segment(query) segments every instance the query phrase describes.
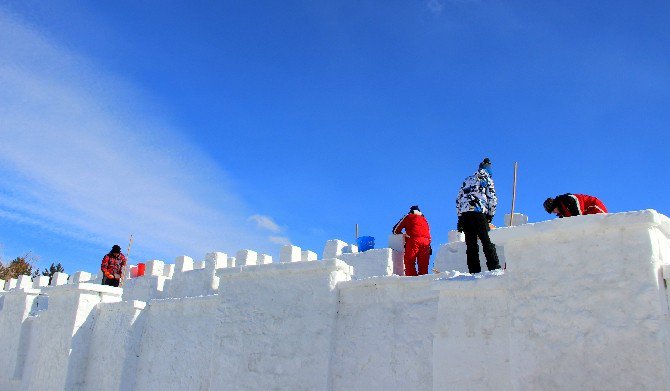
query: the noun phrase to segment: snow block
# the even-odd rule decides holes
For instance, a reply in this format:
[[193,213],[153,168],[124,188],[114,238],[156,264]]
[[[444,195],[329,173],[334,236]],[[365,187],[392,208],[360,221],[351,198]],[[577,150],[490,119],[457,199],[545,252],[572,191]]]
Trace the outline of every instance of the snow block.
[[67,284],[68,279],[69,275],[67,273],[57,272],[52,276],[51,282],[51,286],[58,286]]
[[37,288],[45,287],[49,285],[49,276],[38,276],[33,279],[33,288],[39,289]]
[[212,252],[206,254],[206,260],[210,268],[217,269],[223,268],[227,267],[227,254],[222,252]]
[[388,239],[389,245],[390,248],[396,251],[400,252],[404,252],[404,235],[402,234],[391,234]]
[[164,271],[163,276],[167,277],[168,278],[172,278],[174,273],[175,268],[175,264],[168,264],[164,265]]
[[195,262],[194,263],[194,270],[206,269],[206,261],[197,261]]
[[464,233],[460,232],[456,230],[450,230],[448,234],[448,243],[464,242],[465,238]]
[[342,253],[345,254],[358,253],[358,246],[353,244],[351,244],[346,246],[342,249]]
[[17,288],[20,289],[27,289],[32,288],[32,280],[30,276],[26,275],[22,275],[18,277],[17,284]]
[[301,255],[301,248],[296,246],[290,245],[282,246],[280,253],[280,262],[283,263],[296,262],[301,261],[302,256]]
[[230,268],[234,268],[236,265],[237,261],[235,257],[228,257],[227,263],[227,267]]
[[5,280],[0,279],[0,291],[4,291],[5,285]]
[[315,252],[308,250],[306,250],[301,252],[301,260],[304,261],[316,261],[317,259],[317,255]]
[[8,291],[12,289],[16,288],[17,284],[17,280],[13,278],[10,278],[5,284],[5,290]]
[[244,249],[237,252],[236,257],[238,266],[245,266],[256,265],[258,256],[257,252],[248,249]]
[[87,282],[91,280],[91,274],[87,272],[83,271],[79,271],[75,273],[74,273],[72,277],[72,283],[75,284],[83,282]]
[[180,256],[175,259],[175,268],[177,272],[182,272],[189,271],[194,269],[193,264],[194,266],[194,262],[192,258],[187,256]]
[[265,254],[259,254],[258,257],[258,263],[259,265],[270,264],[272,263],[272,256]]
[[339,256],[343,253],[343,250],[348,244],[343,241],[337,239],[327,240],[323,253],[323,259],[337,258]]
[[[512,226],[518,226],[523,225],[528,223],[528,216],[520,213],[514,213],[514,217]],[[504,222],[505,226],[510,226],[510,215],[509,213],[504,215]]]
[[164,262],[159,260],[152,260],[145,262],[145,275],[152,276],[163,276],[165,267]]

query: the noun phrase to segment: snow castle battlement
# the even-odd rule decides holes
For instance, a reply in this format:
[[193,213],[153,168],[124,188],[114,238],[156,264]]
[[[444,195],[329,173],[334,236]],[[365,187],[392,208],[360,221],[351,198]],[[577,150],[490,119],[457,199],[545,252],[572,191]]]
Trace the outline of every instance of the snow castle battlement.
[[[315,253],[291,245],[282,248],[279,262],[250,250],[241,250],[233,257],[220,252],[207,254],[202,262],[182,255],[171,265],[155,259],[146,263],[146,276],[128,279],[123,289],[100,285],[91,273],[57,274],[52,279],[23,277],[5,282],[0,297],[0,337],[4,349],[0,357],[0,389],[94,390],[273,389],[300,390],[433,390],[456,389],[480,390],[595,389],[670,389],[670,319],[665,278],[670,278],[670,219],[652,210],[577,217],[493,230],[491,236],[507,269],[504,273],[482,273],[475,277],[454,271],[417,277],[393,276],[401,261],[398,252],[387,248],[358,253],[355,246],[336,240],[327,242],[320,261]],[[440,246],[434,260],[439,270],[465,270],[465,254],[462,242],[454,240]]]

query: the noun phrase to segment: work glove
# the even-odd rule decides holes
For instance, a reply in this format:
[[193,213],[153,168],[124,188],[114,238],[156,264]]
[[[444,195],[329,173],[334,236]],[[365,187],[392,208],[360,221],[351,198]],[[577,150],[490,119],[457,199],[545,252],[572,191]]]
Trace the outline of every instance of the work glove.
[[114,275],[112,273],[106,272],[104,274],[107,279],[114,279]]

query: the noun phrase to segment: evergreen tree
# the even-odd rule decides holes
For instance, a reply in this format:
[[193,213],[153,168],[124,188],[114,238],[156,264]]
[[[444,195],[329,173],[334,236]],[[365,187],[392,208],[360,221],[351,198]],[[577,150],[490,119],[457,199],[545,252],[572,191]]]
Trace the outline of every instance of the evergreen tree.
[[42,271],[42,275],[44,276],[48,276],[49,278],[49,284],[51,284],[51,282],[53,275],[57,272],[64,273],[65,271],[63,267],[60,262],[56,264],[52,263],[48,269],[46,268]]

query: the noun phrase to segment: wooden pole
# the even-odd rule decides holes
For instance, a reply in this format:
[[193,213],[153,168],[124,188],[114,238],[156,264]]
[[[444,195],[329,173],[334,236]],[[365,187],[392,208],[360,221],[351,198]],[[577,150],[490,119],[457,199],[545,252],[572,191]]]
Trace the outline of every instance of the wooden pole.
[[516,192],[517,176],[518,166],[518,162],[514,163],[513,185],[513,191],[512,204],[510,218],[509,222],[509,226],[513,225],[514,214],[515,208]]
[[355,232],[356,242],[359,236],[359,229],[358,224],[355,224]]
[[133,240],[133,234],[131,234],[129,239],[129,243],[127,248],[126,257],[126,263],[123,268],[122,270],[122,274],[120,284],[121,288],[122,287],[125,281],[125,277],[126,269],[129,263],[130,259],[130,253]]

